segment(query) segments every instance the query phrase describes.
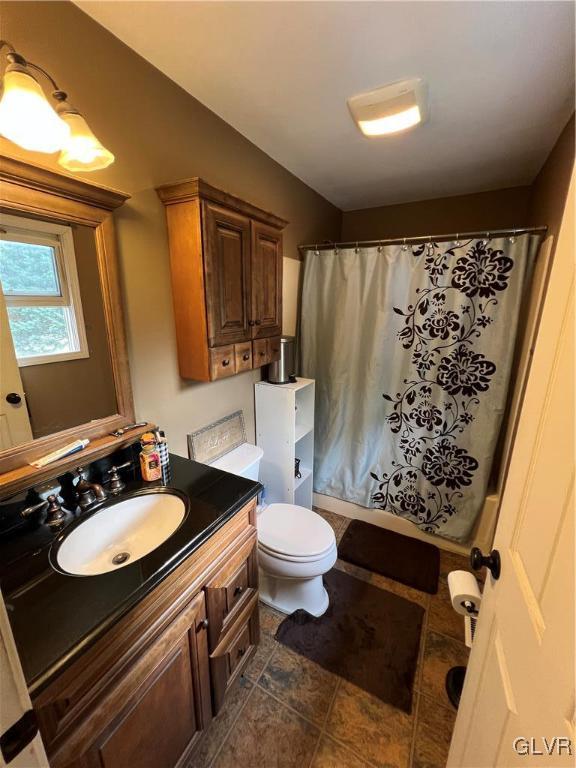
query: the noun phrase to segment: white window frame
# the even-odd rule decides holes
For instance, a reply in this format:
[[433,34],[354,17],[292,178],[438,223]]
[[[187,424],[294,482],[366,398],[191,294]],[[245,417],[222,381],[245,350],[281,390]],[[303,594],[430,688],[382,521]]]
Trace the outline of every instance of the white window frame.
[[27,218],[2,214],[0,218],[0,237],[4,240],[50,246],[54,248],[57,276],[60,288],[60,295],[55,296],[34,294],[28,295],[17,295],[3,294],[7,307],[50,306],[60,306],[67,309],[66,315],[68,324],[69,336],[76,348],[70,352],[31,356],[17,356],[18,367],[23,367],[71,360],[89,357],[89,352],[81,300],[72,230],[69,226]]

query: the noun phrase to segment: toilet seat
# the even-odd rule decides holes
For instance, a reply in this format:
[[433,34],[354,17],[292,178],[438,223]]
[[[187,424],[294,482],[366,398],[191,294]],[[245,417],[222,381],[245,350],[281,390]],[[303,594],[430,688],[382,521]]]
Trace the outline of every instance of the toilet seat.
[[331,526],[319,515],[311,510],[297,505],[276,503],[269,506],[258,516],[258,542],[260,550],[274,558],[297,563],[315,562],[324,558],[335,546],[335,535]]
[[279,553],[266,547],[261,543],[258,544],[259,551],[270,556],[271,557],[288,562],[299,563],[314,563],[324,558],[333,548],[335,544],[331,544],[324,552],[319,555],[305,556],[300,556],[288,555],[281,553]]

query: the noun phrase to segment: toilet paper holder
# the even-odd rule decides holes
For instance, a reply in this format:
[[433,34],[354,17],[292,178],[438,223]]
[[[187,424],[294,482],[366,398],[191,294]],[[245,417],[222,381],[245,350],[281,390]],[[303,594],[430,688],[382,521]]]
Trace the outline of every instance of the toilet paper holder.
[[469,600],[463,600],[460,604],[467,612],[471,617],[472,615],[476,616],[479,612],[478,608],[474,602]]

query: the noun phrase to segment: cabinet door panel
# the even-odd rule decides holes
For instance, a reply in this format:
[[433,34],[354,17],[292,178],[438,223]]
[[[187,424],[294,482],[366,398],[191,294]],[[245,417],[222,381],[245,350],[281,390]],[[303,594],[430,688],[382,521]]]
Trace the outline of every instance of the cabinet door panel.
[[251,275],[253,338],[264,338],[281,334],[282,319],[282,234],[277,230],[260,223],[252,221],[252,246]]
[[202,728],[206,727],[211,718],[207,631],[203,623],[206,617],[204,594],[200,593],[178,616],[149,649],[104,696],[97,707],[83,720],[78,729],[50,759],[51,766],[99,766],[103,768],[125,768],[133,766],[140,768],[173,768],[188,758]]
[[251,338],[251,331],[248,321],[250,285],[250,220],[245,217],[210,203],[203,203],[204,260],[209,346],[215,346],[244,341]]
[[[187,748],[192,736],[198,729],[194,706],[190,658],[187,637],[183,637],[172,655],[163,661],[162,667],[142,693],[141,697],[100,745],[99,749],[102,765],[106,768],[125,768],[132,765],[141,768],[173,768]],[[168,702],[170,715],[166,718]]]

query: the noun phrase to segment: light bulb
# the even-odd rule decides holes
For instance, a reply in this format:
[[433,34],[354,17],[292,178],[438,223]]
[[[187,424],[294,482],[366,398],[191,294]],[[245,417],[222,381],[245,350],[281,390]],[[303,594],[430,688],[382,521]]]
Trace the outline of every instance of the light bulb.
[[0,134],[27,150],[50,153],[60,150],[65,144],[70,132],[68,125],[60,118],[48,102],[40,85],[24,66],[18,63],[9,65],[6,69],[4,77],[4,90],[0,104]]
[[114,155],[103,146],[91,130],[83,116],[71,107],[64,101],[56,107],[60,116],[70,129],[69,137],[59,156],[58,164],[71,171],[92,171],[102,169],[114,162]]
[[411,127],[421,122],[421,114],[418,106],[416,105],[406,110],[379,118],[370,120],[359,120],[358,124],[362,132],[367,136],[377,136],[399,132]]

